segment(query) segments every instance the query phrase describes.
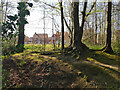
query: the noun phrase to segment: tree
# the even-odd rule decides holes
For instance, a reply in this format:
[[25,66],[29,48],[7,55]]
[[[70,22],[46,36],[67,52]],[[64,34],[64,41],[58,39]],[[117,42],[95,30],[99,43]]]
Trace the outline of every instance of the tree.
[[10,15],[6,17],[9,18],[7,20],[4,24],[3,22],[2,29],[2,40],[5,41],[9,42],[10,44],[10,41],[17,32],[17,28],[16,23],[15,23],[18,18],[18,16],[16,14],[13,16]]
[[72,15],[73,21],[72,19],[73,28],[74,32],[73,30],[73,36],[74,34],[73,39],[74,37],[73,43],[73,47],[78,48],[79,48],[81,41],[80,37],[81,35],[81,34],[79,30],[79,2],[74,2],[74,0],[73,1],[73,10]]
[[0,23],[2,26],[3,20],[3,10],[4,2],[2,0],[0,3],[0,13],[1,11],[0,16]]
[[28,23],[25,17],[27,16],[25,15],[30,15],[30,13],[28,9],[27,8],[28,6],[31,7],[34,5],[31,3],[24,2],[20,2],[19,4],[18,2],[19,6],[17,8],[19,12],[18,13],[19,18],[17,22],[19,23],[17,23],[19,27],[19,32],[18,41],[18,45],[16,46],[20,47],[20,50],[18,51],[23,51],[24,47],[24,28],[25,24],[27,24]]
[[62,38],[62,51],[64,48],[64,24],[63,17],[64,19],[63,15],[63,11],[62,0],[60,0],[59,4],[60,3],[61,16],[61,26]]
[[109,0],[108,1],[108,5],[107,18],[107,34],[106,45],[104,49],[103,50],[108,53],[113,53],[113,51],[111,45],[111,33],[112,35],[111,30],[111,14],[112,6],[112,2]]
[[[69,7],[68,7],[71,12],[71,15],[69,15],[71,20],[69,21],[72,21],[72,28],[70,24],[69,26],[66,20],[64,15],[64,18],[65,24],[67,28],[69,30],[70,36],[69,34],[70,39],[70,43],[69,47],[72,47],[73,45],[73,40],[74,42],[73,37],[74,36],[73,33],[74,35],[73,30],[74,32],[73,27],[73,21],[74,23],[73,16],[74,16],[73,13],[74,10],[72,9],[74,8],[73,3],[68,4],[71,6]],[[82,22],[86,22],[85,21],[87,17],[90,15],[92,10],[96,4],[96,0],[95,1],[94,3],[93,1],[93,4],[90,9],[88,13],[82,17],[85,17],[84,19],[85,19],[84,21]],[[84,1],[87,2],[87,1],[88,0]],[[83,25],[85,24],[81,24]],[[74,0],[73,1],[74,3]],[[79,6],[79,5],[78,4],[78,6]],[[84,26],[82,26],[82,27],[83,27]]]
[[98,24],[97,20],[98,16],[97,18],[96,6],[95,4],[95,45],[97,45],[97,38],[98,34],[97,36],[97,29],[98,27],[97,22]]
[[73,11],[72,16],[73,20],[72,18],[73,30],[73,45],[72,46],[76,49],[82,51],[86,49],[87,51],[88,49],[88,47],[84,44],[82,43],[83,29],[85,20],[86,12],[87,4],[87,0],[85,0],[84,5],[84,6],[82,14],[82,23],[80,27],[79,24],[79,2],[74,2],[74,0],[73,0],[72,4],[73,2]]

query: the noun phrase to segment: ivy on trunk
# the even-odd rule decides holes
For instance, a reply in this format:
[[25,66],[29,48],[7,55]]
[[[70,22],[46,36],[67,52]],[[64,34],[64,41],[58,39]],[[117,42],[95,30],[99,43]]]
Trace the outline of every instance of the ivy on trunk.
[[17,21],[17,25],[19,26],[18,30],[19,29],[18,41],[18,45],[17,46],[19,51],[22,52],[24,49],[24,30],[25,24],[27,24],[28,23],[25,17],[28,15],[30,15],[30,12],[27,8],[28,6],[31,7],[34,5],[31,3],[23,2],[19,2],[21,3],[17,3],[20,5],[16,8],[18,9],[18,13],[19,19]]

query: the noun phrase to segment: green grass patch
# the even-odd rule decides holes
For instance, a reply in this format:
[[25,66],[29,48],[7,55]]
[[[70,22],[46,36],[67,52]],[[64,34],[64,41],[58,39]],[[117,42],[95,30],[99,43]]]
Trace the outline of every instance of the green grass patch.
[[89,48],[94,50],[98,50],[102,49],[105,45],[91,45],[93,46],[88,45]]

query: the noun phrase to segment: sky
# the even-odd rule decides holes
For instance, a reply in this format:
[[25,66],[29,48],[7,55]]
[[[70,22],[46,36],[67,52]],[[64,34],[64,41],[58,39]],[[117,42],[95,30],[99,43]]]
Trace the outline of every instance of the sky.
[[[36,33],[40,33],[43,34],[44,32],[44,28],[43,30],[44,24],[44,18],[43,20],[44,14],[44,10],[43,12],[44,8],[39,6],[41,5],[40,4],[33,1],[34,0],[29,0],[32,4],[33,2],[33,6],[30,10],[30,16],[28,16],[26,17],[28,22],[29,23],[25,25],[25,35],[29,37],[32,37],[36,31]],[[48,10],[46,10],[45,13],[45,18],[46,16],[45,21],[45,33],[47,33],[50,38],[52,35],[52,19],[51,19],[47,17],[52,15],[49,15],[53,13]],[[17,8],[16,10],[17,4],[17,2],[21,1],[19,0],[9,0],[7,1],[11,1],[15,8],[10,9],[10,14],[15,15],[13,14],[17,14]],[[60,16],[54,16],[54,17],[56,20],[57,24],[59,24],[60,27],[60,25]],[[55,26],[54,28],[54,34],[55,32]],[[57,28],[60,30],[60,28],[61,27]],[[46,0],[42,0],[44,1]]]
[[[29,23],[30,24],[26,24],[25,27],[25,35],[30,36],[28,37],[32,37],[35,32],[38,33],[44,33],[44,28],[43,30],[44,24],[44,14],[43,7],[40,7],[38,3],[32,2],[33,4],[33,8],[31,8],[30,12],[30,16],[27,17],[27,19]],[[52,19],[46,17],[48,16],[47,9],[45,12],[45,18],[46,16],[45,21],[45,33],[47,33],[49,37],[52,36]],[[58,21],[57,19],[58,23],[60,23],[60,18],[59,16],[58,18],[59,19]],[[60,28],[59,29],[60,31]],[[55,33],[55,30],[54,31]]]
[[[43,18],[44,16],[42,8],[40,8],[38,4],[33,2],[33,7],[30,11],[30,16],[27,16],[27,21],[28,19],[29,24],[26,24],[25,27],[25,35],[30,36],[28,37],[32,37],[35,32],[38,33],[44,33],[43,27],[44,27],[43,21],[44,19]],[[53,20],[49,19],[48,21],[48,18],[45,18],[45,33],[47,33],[50,37],[52,35],[51,30],[52,29],[48,29],[46,28],[51,28],[52,24],[51,26],[51,21]],[[46,13],[45,15],[47,16]]]

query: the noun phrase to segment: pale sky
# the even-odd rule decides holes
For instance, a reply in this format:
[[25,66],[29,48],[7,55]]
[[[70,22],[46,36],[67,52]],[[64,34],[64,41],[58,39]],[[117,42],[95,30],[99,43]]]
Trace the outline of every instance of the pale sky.
[[[29,23],[30,24],[26,24],[25,29],[25,35],[30,36],[28,37],[32,37],[35,32],[38,33],[44,33],[43,26],[44,26],[43,22],[44,18],[43,20],[44,15],[43,17],[43,12],[41,8],[40,8],[38,4],[34,3],[33,4],[33,8],[31,9],[30,16],[27,17],[27,19]],[[51,20],[49,20],[45,19],[46,25],[45,24],[46,28],[50,27],[48,28],[51,28],[52,24],[51,26]],[[45,29],[46,33],[50,34],[48,35],[50,36],[52,34],[50,30],[50,29]]]
[[[29,23],[30,24],[26,24],[25,27],[25,35],[28,35],[26,36],[32,37],[36,31],[37,34],[38,33],[44,33],[44,31],[43,26],[44,28],[43,19],[44,21],[43,17],[44,17],[43,11],[43,7],[40,7],[40,4],[33,1],[34,0],[29,0],[32,4],[33,2],[33,6],[30,10],[30,16],[27,16],[27,20]],[[45,12],[45,18],[46,16],[45,21],[45,33],[47,33],[49,37],[52,36],[52,19],[48,18],[47,17],[47,16],[51,16],[52,12],[48,12],[51,13],[49,15],[47,14],[49,13]],[[16,3],[20,1],[21,0],[7,0],[10,1],[13,3],[14,7],[17,7],[18,4]],[[60,16],[58,17],[54,16],[55,20],[59,26],[60,26],[60,19],[61,21]],[[17,9],[15,8],[13,8],[10,10],[12,15],[17,14]],[[55,32],[55,26],[54,28],[54,34]],[[60,30],[60,27],[58,29]],[[42,0],[44,1],[46,0]],[[47,11],[49,10],[45,10]]]
[[[28,37],[32,37],[35,32],[38,33],[44,33],[44,28],[43,30],[44,25],[44,21],[43,17],[44,17],[43,7],[39,7],[39,4],[34,2],[33,3],[33,7],[30,11],[30,16],[27,17],[27,19],[29,23],[30,24],[26,24],[25,29],[25,35],[30,36]],[[48,18],[45,18],[45,31],[50,37],[52,34],[52,19]],[[59,19],[57,20],[59,24],[60,22],[60,17],[56,19]],[[49,16],[48,15],[46,11],[45,13],[45,17]]]

